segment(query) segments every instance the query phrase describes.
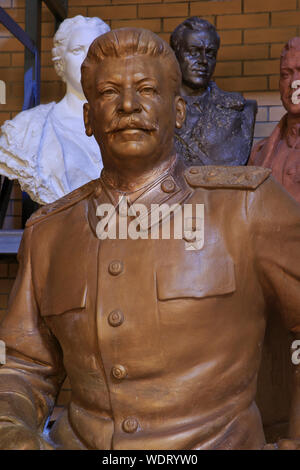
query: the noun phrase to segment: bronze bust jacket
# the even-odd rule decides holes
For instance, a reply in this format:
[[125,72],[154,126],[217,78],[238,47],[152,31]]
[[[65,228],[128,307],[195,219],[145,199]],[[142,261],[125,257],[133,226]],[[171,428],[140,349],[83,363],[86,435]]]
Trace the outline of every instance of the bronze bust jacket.
[[214,82],[210,81],[208,88],[202,96],[184,96],[187,107],[187,113],[186,120],[181,129],[176,129],[175,142],[177,152],[182,155],[188,165],[200,164],[205,165],[245,165],[249,157],[252,144],[257,105],[255,101],[245,99],[238,93],[221,91]]

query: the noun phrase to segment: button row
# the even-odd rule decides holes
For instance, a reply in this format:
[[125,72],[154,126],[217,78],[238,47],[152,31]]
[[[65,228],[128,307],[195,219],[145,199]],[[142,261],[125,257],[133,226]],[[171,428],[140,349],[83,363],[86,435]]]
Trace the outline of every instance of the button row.
[[115,276],[118,275],[123,272],[123,265],[122,261],[118,260],[111,261],[108,267],[108,271],[111,275]]
[[133,417],[129,417],[123,421],[122,426],[123,430],[127,433],[132,433],[136,432],[139,426],[138,420],[137,419]]
[[121,325],[124,321],[124,316],[121,310],[117,309],[113,311],[108,315],[108,323],[113,327],[117,327]]

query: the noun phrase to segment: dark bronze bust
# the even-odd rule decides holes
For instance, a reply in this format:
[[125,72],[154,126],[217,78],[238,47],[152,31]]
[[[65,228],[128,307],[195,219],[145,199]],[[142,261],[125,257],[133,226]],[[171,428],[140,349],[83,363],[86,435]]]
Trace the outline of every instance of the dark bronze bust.
[[246,100],[238,93],[227,92],[220,90],[211,78],[214,72],[220,41],[219,36],[214,26],[207,21],[198,17],[191,17],[179,25],[172,33],[170,43],[180,64],[182,75],[182,81],[181,92],[185,99],[187,106],[187,116],[184,126],[176,131],[176,149],[178,153],[182,154],[187,164],[220,165],[243,165],[247,163],[251,150],[257,105],[255,101]]

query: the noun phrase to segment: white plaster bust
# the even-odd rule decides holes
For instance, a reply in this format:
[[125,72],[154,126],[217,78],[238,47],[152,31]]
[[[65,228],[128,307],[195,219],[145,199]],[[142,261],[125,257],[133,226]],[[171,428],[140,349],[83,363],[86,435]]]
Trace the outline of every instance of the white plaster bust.
[[103,165],[99,148],[94,137],[86,137],[83,119],[83,103],[87,101],[83,93],[80,81],[80,68],[90,45],[95,38],[111,29],[99,18],[89,18],[79,15],[62,22],[54,37],[54,47],[52,51],[55,70],[66,84],[66,94],[60,102],[44,104],[18,114],[14,119],[6,121],[1,128],[0,145],[0,174],[19,181],[22,189],[28,193],[33,200],[41,204],[52,202],[91,180],[99,177]]

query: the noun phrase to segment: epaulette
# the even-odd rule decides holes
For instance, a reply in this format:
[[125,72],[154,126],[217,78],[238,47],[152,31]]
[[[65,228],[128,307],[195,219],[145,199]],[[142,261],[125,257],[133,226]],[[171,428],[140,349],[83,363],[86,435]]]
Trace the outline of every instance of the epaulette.
[[251,166],[214,166],[193,166],[185,170],[185,177],[189,185],[193,187],[197,187],[243,189],[255,189],[267,179],[271,173],[271,170],[266,168]]
[[96,190],[100,190],[101,186],[98,179],[96,179],[86,184],[66,195],[54,202],[41,207],[35,212],[31,216],[26,223],[26,227],[29,227],[38,222],[52,215],[62,211],[70,207],[86,197]]

